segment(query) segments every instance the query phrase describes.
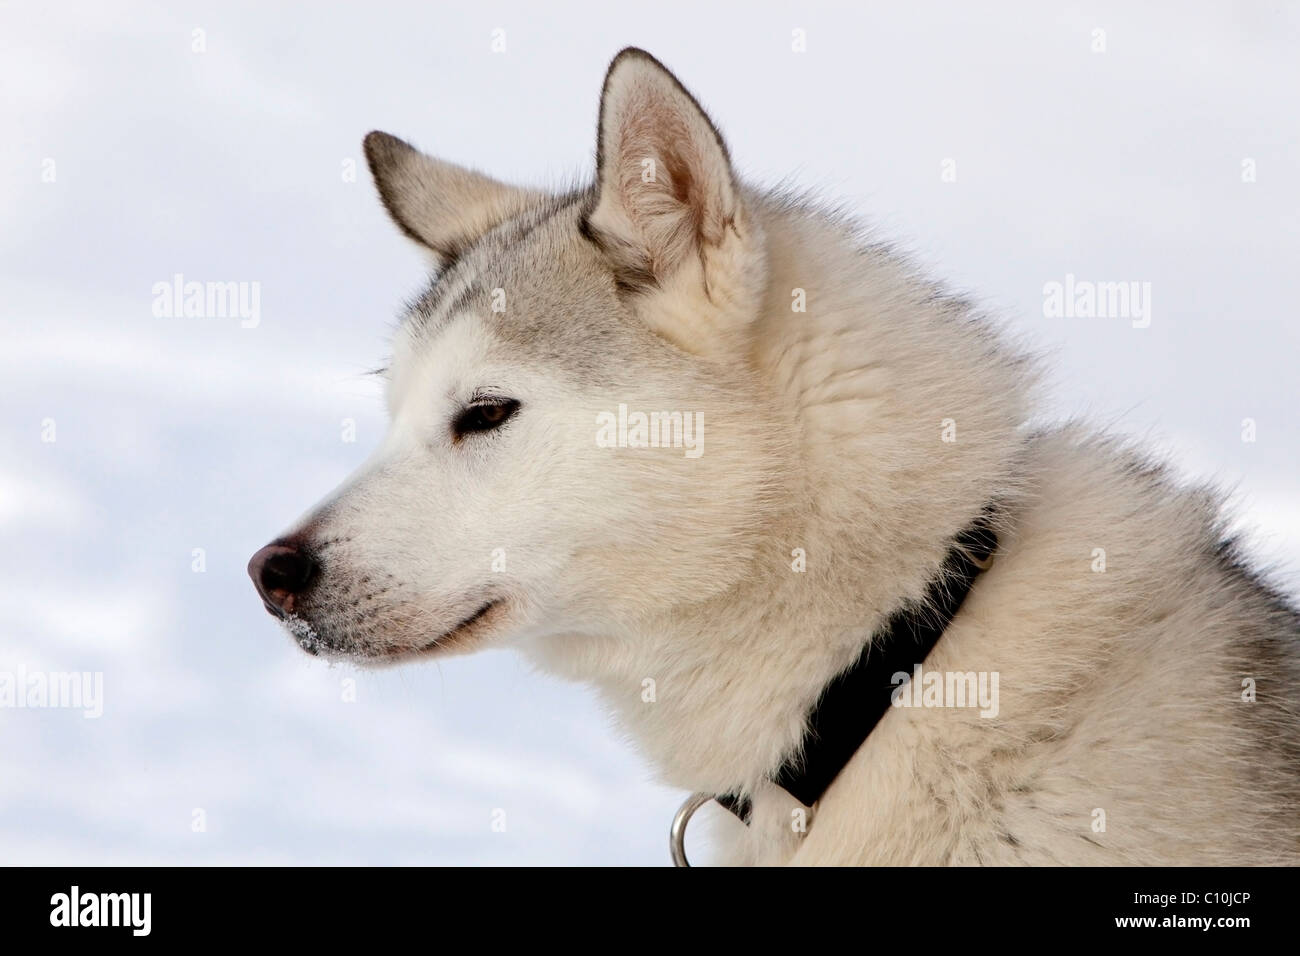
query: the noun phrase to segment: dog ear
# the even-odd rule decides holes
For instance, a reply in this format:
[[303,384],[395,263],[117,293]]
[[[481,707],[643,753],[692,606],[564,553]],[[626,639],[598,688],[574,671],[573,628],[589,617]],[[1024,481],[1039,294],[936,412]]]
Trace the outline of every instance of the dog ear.
[[498,224],[522,211],[541,196],[533,191],[513,187],[466,168],[427,156],[403,140],[376,130],[365,137],[364,151],[383,203],[402,232],[431,252],[438,267],[443,269],[460,254],[466,246]]
[[[584,234],[602,249],[613,268],[620,291],[638,295],[671,286],[685,294],[701,293],[710,304],[725,306],[730,315],[710,317],[713,324],[739,323],[750,302],[756,267],[761,268],[762,244],[757,225],[748,214],[721,135],[695,99],[659,61],[643,51],[629,47],[612,61],[602,91],[597,150],[597,182],[583,221]],[[690,349],[691,328],[658,329]]]

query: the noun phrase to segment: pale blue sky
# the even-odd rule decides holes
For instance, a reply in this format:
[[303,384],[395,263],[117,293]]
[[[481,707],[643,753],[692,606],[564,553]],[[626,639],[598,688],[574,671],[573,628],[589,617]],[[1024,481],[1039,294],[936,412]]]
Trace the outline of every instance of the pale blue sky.
[[[769,184],[786,177],[845,200],[936,274],[1003,316],[1018,338],[1050,352],[1054,374],[1045,414],[1082,414],[1155,441],[1191,476],[1216,477],[1238,489],[1242,519],[1290,592],[1300,591],[1300,498],[1296,497],[1300,166],[1295,4],[1062,4],[1053,1],[997,4],[743,4],[730,13],[702,4],[385,4],[291,8],[262,3],[65,3],[0,6],[0,413],[0,670],[103,671],[105,715],[0,709],[0,863],[666,863],[667,821],[682,795],[660,786],[584,690],[539,676],[506,652],[375,674],[305,658],[268,618],[243,572],[248,556],[360,463],[383,430],[382,402],[366,370],[382,363],[399,304],[423,281],[423,262],[385,218],[360,158],[361,136],[382,127],[444,157],[529,183],[557,185],[590,171],[598,90],[607,60],[624,44],[642,45],[674,68],[720,123],[743,174]],[[1045,319],[1041,287],[1068,274],[1091,280],[1152,282],[1152,327],[1134,330],[1124,319]],[[261,283],[261,324],[153,316],[151,288],[179,271],[189,278]],[[1241,419],[1257,420],[1258,441],[1241,442]],[[793,29],[807,30],[807,53],[791,52]],[[356,419],[356,443],[339,439],[342,419]],[[206,573],[191,571],[192,548],[206,549]],[[491,831],[493,809],[507,810],[507,832]],[[207,832],[191,832],[193,809],[206,811]],[[1241,162],[1254,159],[1258,181],[1242,183]],[[505,29],[506,53],[491,52],[493,29]],[[1106,52],[1091,52],[1094,28],[1106,30]],[[43,420],[55,420],[57,441],[41,442]],[[956,183],[939,176],[947,158],[956,160]],[[205,30],[206,52],[193,52],[193,29]],[[354,677],[358,701],[340,699]]]

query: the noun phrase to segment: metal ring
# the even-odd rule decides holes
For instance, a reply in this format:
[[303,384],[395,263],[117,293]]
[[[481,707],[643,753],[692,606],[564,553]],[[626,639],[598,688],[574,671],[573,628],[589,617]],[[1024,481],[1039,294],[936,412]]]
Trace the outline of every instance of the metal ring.
[[713,795],[708,793],[696,792],[686,799],[673,818],[670,830],[670,854],[675,867],[690,867],[685,852],[684,843],[686,827],[693,814],[703,805],[713,799]]

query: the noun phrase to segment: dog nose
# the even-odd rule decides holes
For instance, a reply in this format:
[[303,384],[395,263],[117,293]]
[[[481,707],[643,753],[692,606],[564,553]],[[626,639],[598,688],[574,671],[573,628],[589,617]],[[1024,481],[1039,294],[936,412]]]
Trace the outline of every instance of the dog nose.
[[249,562],[248,571],[269,612],[282,618],[293,611],[295,598],[301,595],[310,587],[318,570],[317,562],[298,545],[288,541],[280,541],[269,544],[255,553]]

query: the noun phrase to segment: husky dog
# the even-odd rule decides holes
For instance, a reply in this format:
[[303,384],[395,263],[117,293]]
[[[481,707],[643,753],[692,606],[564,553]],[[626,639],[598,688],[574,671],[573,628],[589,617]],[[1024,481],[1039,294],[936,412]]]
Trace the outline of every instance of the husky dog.
[[[771,864],[1300,864],[1300,615],[1242,559],[1213,490],[1188,489],[1140,453],[1078,425],[1028,429],[1035,368],[982,317],[814,202],[739,182],[716,126],[674,76],[644,51],[626,49],[610,65],[600,102],[595,183],[561,196],[512,186],[424,154],[384,132],[367,135],[364,150],[384,204],[399,228],[432,255],[437,276],[404,316],[386,375],[391,428],[373,458],[289,532],[254,556],[249,569],[266,604],[309,653],[376,663],[415,660],[490,646],[516,646],[549,671],[593,685],[669,785],[745,802],[744,822],[726,825],[721,862]],[[836,677],[876,652],[880,632],[900,611],[922,620],[958,534],[988,515],[998,546],[929,650],[811,807],[777,784],[775,773],[821,745],[808,720]],[[953,698],[951,675],[979,677],[980,707]]]

